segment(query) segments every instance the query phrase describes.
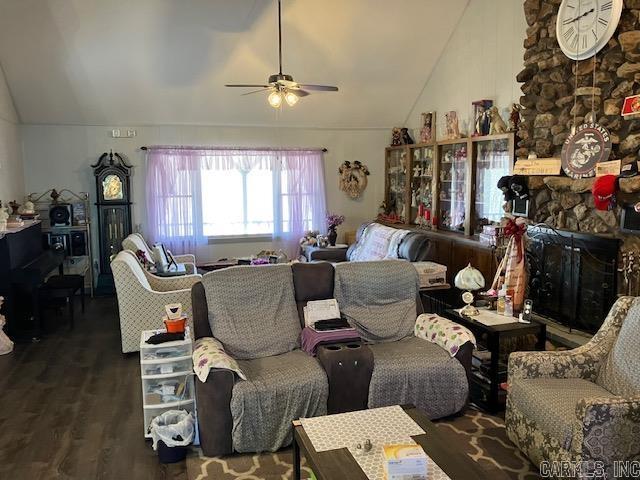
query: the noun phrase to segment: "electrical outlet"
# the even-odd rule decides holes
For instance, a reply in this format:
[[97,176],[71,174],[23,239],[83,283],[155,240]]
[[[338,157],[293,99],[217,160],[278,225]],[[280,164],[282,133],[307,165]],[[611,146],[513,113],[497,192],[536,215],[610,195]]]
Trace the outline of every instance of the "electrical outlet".
[[127,132],[127,138],[131,138],[136,137],[137,133],[135,129],[128,129]]
[[113,129],[111,132],[112,139],[113,138],[120,138],[121,136],[121,130],[119,129]]

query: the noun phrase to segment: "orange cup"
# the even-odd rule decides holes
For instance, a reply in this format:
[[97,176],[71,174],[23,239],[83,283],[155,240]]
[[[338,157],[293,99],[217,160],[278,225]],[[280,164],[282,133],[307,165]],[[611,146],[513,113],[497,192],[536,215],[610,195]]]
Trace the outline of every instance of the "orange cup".
[[165,326],[168,333],[184,333],[185,331],[187,317],[183,317],[179,319],[169,319],[165,318],[164,321]]

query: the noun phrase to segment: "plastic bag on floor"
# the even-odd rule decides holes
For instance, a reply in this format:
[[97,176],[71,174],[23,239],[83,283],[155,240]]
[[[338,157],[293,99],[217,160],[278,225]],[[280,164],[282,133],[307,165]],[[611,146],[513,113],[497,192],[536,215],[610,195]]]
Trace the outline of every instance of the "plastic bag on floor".
[[[8,354],[8,353],[12,352],[14,344],[13,343],[8,336],[4,333],[3,328],[6,323],[6,320],[4,316],[0,314],[0,355]],[[0,308],[1,308],[5,298],[0,296]]]
[[168,447],[185,446],[193,442],[195,431],[195,418],[192,414],[184,410],[170,410],[156,417],[151,421],[150,430],[153,442],[153,449],[157,451],[157,444],[158,440],[162,440]]

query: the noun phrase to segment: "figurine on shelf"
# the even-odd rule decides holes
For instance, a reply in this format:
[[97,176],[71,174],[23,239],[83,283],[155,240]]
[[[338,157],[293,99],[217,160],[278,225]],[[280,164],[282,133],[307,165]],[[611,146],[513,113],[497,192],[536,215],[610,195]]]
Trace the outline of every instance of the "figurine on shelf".
[[434,112],[426,112],[421,114],[422,118],[422,127],[420,131],[420,143],[430,143],[432,140],[432,127]]
[[509,120],[509,127],[510,131],[514,132],[518,131],[521,120],[521,114],[522,106],[517,103],[513,103],[511,109]]
[[392,139],[391,146],[397,146],[402,145],[402,138],[401,129],[395,126],[392,130]]
[[490,135],[498,134],[502,134],[507,132],[507,127],[505,123],[501,117],[496,106],[492,106],[489,110],[490,122]]
[[460,134],[458,122],[457,111],[450,111],[445,114],[446,124],[446,138],[450,140],[460,138]]
[[472,102],[474,119],[474,132],[472,136],[481,136],[489,134],[489,126],[490,124],[487,112],[493,105],[493,100],[480,100],[478,101]]
[[406,145],[410,145],[415,143],[409,133],[408,128],[404,127],[402,129],[401,127],[401,132],[402,144]]
[[422,176],[422,168],[418,165],[416,165],[413,170],[413,174],[414,178]]
[[418,207],[417,206],[417,192],[415,189],[412,193],[412,197],[411,206],[414,208]]

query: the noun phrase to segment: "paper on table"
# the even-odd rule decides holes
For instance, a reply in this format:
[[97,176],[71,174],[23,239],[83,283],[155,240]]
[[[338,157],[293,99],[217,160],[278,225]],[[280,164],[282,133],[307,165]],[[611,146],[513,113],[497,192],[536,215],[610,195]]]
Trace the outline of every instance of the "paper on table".
[[304,307],[305,326],[311,326],[318,321],[340,318],[340,313],[337,301],[336,299],[329,299],[327,300],[309,301],[306,307]]
[[[478,316],[469,317],[487,326],[492,326],[515,323],[519,323],[516,317],[510,317],[498,314],[491,311],[485,310],[480,309]],[[456,311],[461,314],[461,309]]]

